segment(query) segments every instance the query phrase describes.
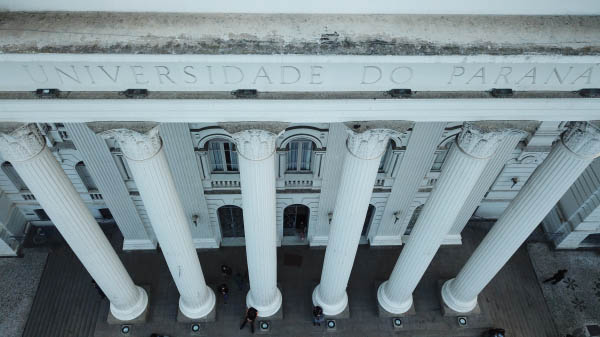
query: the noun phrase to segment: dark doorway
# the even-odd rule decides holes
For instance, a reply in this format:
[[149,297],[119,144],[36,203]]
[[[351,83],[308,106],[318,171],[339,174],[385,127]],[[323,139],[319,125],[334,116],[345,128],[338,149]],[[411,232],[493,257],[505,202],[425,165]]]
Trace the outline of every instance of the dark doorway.
[[232,205],[227,205],[219,208],[217,212],[221,229],[222,237],[227,238],[231,238],[244,237],[244,232],[243,213],[242,208]]
[[310,210],[307,206],[300,204],[296,204],[288,206],[284,209],[283,228],[283,235],[290,237],[297,237],[304,240],[308,231],[308,226]]

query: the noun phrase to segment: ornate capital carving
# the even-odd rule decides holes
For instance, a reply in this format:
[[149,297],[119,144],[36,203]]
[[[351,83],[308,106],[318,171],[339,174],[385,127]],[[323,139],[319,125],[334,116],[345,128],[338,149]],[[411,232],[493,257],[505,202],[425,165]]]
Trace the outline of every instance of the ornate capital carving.
[[396,133],[395,131],[387,129],[371,129],[360,133],[356,133],[352,131],[348,130],[350,134],[347,141],[347,148],[349,152],[360,159],[371,160],[381,157],[385,153],[387,144],[388,144],[390,137]]
[[32,158],[43,150],[46,145],[44,137],[39,132],[34,124],[26,124],[9,133],[0,133],[0,152],[5,160],[12,161],[24,161]]
[[103,138],[115,138],[119,143],[124,155],[129,159],[136,160],[145,160],[151,158],[161,149],[162,143],[161,139],[158,133],[158,127],[155,127],[146,133],[142,133],[128,129],[114,129],[105,131],[98,134]]
[[235,133],[232,136],[236,144],[238,154],[247,159],[256,161],[263,160],[271,156],[275,151],[275,142],[278,135],[268,131],[255,129],[246,130]]
[[505,137],[523,132],[524,131],[514,129],[486,130],[485,131],[469,123],[465,123],[462,132],[457,135],[457,144],[464,153],[477,158],[486,158],[491,156],[496,150]]
[[571,122],[567,130],[562,135],[561,140],[564,145],[575,154],[585,157],[594,158],[600,156],[600,129],[593,125],[587,122]]

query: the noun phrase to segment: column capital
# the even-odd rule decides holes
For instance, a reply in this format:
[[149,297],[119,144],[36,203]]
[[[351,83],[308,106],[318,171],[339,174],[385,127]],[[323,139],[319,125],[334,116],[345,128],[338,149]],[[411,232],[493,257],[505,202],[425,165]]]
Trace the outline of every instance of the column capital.
[[386,147],[391,136],[397,132],[389,129],[369,129],[369,130],[359,133],[349,130],[349,136],[346,143],[348,151],[353,155],[361,159],[368,160],[379,158],[385,153]]
[[567,148],[575,154],[583,157],[594,158],[600,155],[600,129],[589,122],[572,122],[566,131],[562,134],[561,141]]
[[25,161],[32,158],[42,151],[46,145],[44,137],[39,132],[34,124],[26,124],[10,132],[6,133],[0,133],[0,153],[5,160],[12,161]]
[[145,133],[123,128],[115,129],[104,131],[99,134],[103,139],[114,138],[119,142],[124,155],[129,159],[139,161],[149,159],[159,152],[162,146],[162,141],[159,135],[158,127],[154,127],[149,131]]
[[496,150],[505,137],[525,132],[517,129],[495,129],[485,130],[470,123],[465,123],[463,126],[463,130],[458,134],[456,142],[459,148],[466,154],[476,158],[489,158]]
[[258,161],[266,159],[272,155],[275,151],[277,134],[265,130],[253,129],[248,130],[244,130],[233,134],[232,137],[236,144],[238,153],[246,159]]

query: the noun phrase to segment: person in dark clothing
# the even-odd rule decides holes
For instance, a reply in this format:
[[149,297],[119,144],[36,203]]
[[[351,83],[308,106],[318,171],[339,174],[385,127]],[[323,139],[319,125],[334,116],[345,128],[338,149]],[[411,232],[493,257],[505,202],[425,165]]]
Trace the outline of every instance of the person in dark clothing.
[[228,298],[228,288],[226,284],[221,284],[218,289],[221,295],[223,296],[224,304],[227,304]]
[[221,270],[224,277],[227,277],[225,278],[231,277],[232,273],[232,268],[224,264],[221,266]]
[[315,325],[321,326],[321,322],[322,324],[324,321],[324,317],[322,308],[319,306],[315,306],[313,309],[313,326],[317,326]]
[[255,308],[251,307],[247,309],[244,320],[240,326],[240,330],[243,329],[246,324],[246,323],[250,323],[250,328],[252,333],[254,333],[254,322],[255,320],[258,316],[258,312]]
[[551,283],[554,285],[558,283],[563,280],[567,271],[566,269],[562,269],[558,271],[553,275],[553,276],[543,281],[543,283],[553,282]]
[[92,280],[92,283],[94,287],[98,293],[101,298],[104,299],[106,298],[106,296],[105,294],[99,286],[95,281],[96,280]]

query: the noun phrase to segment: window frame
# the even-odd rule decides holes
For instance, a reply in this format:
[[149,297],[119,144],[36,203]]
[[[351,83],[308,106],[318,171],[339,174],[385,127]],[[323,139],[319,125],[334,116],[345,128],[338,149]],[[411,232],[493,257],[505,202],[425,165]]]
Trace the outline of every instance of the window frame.
[[[313,164],[314,160],[314,151],[315,145],[313,141],[309,139],[303,138],[299,138],[290,141],[286,147],[286,173],[294,174],[295,173],[312,173]],[[294,163],[295,167],[291,167],[290,162],[292,158],[290,154],[292,150],[292,144],[299,144],[295,152],[295,159]],[[304,163],[304,157],[305,151],[309,153],[308,160],[308,168],[302,168],[302,164]],[[305,149],[307,146],[311,147],[307,150]]]
[[[208,159],[210,167],[210,171],[212,174],[227,173],[239,173],[239,160],[237,152],[237,148],[235,143],[229,140],[218,139],[214,139],[209,141],[207,145],[208,153]],[[222,169],[217,169],[217,164],[215,160],[215,151],[218,151],[221,163]],[[225,150],[225,144],[229,144],[230,149]],[[218,144],[218,150],[214,149],[213,144]],[[229,156],[227,155],[229,152]]]

